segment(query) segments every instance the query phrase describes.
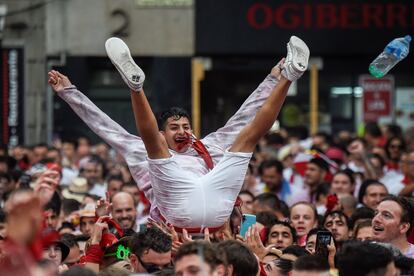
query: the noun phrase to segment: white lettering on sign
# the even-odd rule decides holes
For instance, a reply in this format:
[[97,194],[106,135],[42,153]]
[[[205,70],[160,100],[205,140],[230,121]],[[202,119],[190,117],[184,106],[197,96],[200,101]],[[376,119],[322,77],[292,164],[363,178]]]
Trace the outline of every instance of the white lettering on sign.
[[18,58],[18,54],[16,50],[11,50],[9,53],[9,61],[8,59],[9,67],[9,114],[8,121],[9,127],[16,127],[18,124],[18,70],[17,66]]
[[392,83],[387,81],[388,82],[364,82],[363,85],[363,89],[366,91],[391,91],[393,90],[393,86]]
[[371,111],[377,111],[384,110],[386,109],[386,105],[384,101],[382,100],[374,100],[376,101],[372,101],[368,103],[368,110]]
[[9,66],[9,111],[8,122],[10,130],[9,145],[11,146],[15,146],[19,144],[19,139],[17,131],[19,115],[18,112],[19,107],[18,98],[18,91],[19,87],[18,80],[18,54],[17,50],[10,50],[8,62]]

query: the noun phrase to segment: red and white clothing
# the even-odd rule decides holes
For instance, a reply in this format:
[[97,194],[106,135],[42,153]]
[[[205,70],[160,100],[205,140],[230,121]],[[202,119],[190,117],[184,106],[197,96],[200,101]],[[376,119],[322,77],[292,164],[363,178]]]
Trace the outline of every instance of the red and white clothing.
[[[149,170],[149,165],[144,144],[141,138],[129,133],[123,128],[104,113],[82,93],[72,86],[58,93],[61,98],[68,103],[75,112],[92,130],[121,155],[126,161],[132,174],[140,189],[151,203],[151,209],[150,214],[152,218],[157,220],[161,219],[159,210],[163,209],[162,214],[166,218],[166,206],[160,206],[162,203],[158,201],[163,193],[167,196],[173,191],[162,191],[159,189],[155,194],[151,181],[154,180],[154,173],[150,177]],[[201,140],[208,150],[212,158],[215,165],[220,167],[219,163],[226,155],[226,151],[233,143],[242,128],[252,121],[257,111],[262,105],[273,89],[277,85],[277,79],[269,74],[265,79],[248,98],[234,115],[229,120],[225,126],[210,134]],[[208,175],[209,172],[204,161],[195,150],[190,147],[185,153],[177,153],[171,150],[170,151],[181,167],[194,176],[201,176]],[[216,209],[224,209],[223,214],[230,214],[236,198],[229,198],[233,203]],[[211,206],[217,204],[217,198],[206,198],[206,202]],[[202,225],[209,226],[213,226],[218,223],[214,221],[209,221]],[[188,227],[188,223],[179,223],[174,226],[183,227]],[[153,173],[157,166],[155,162],[150,162]],[[243,178],[237,185],[238,189],[242,188]],[[178,208],[182,208],[183,213],[188,206],[178,206]],[[199,212],[194,208],[189,208],[195,212]]]

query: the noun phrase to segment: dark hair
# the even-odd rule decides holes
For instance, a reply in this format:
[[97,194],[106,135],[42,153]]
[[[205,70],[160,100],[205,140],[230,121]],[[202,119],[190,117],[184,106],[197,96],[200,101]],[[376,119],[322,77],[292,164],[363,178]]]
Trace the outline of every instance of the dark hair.
[[298,258],[293,264],[293,270],[299,271],[316,272],[322,272],[329,271],[330,267],[328,262],[327,259],[317,255],[313,255],[307,254],[308,255],[303,255]]
[[62,200],[61,199],[57,192],[55,191],[50,201],[44,206],[44,210],[51,210],[58,216],[60,215],[61,209]]
[[11,174],[10,173],[6,173],[0,172],[0,178],[4,178],[9,182],[11,182],[13,179]]
[[325,228],[319,227],[316,228],[312,228],[308,233],[306,237],[306,243],[308,243],[309,238],[314,235],[318,235],[316,234],[320,231],[330,231]]
[[285,138],[279,133],[267,133],[264,138],[266,141],[267,145],[284,145],[285,143]]
[[5,223],[7,218],[6,212],[1,208],[0,209],[0,223]]
[[266,160],[261,163],[258,169],[259,175],[263,175],[264,170],[273,167],[275,167],[276,171],[280,174],[282,174],[284,169],[284,167],[282,163],[279,160],[273,159],[269,160]]
[[350,227],[349,224],[349,219],[348,217],[343,211],[339,210],[334,210],[336,211],[327,212],[324,217],[323,222],[323,226],[324,226],[328,217],[333,217],[337,216],[341,217],[345,219],[345,222],[348,228]]
[[172,241],[169,236],[159,229],[154,227],[149,227],[151,228],[146,228],[146,230],[142,232],[137,233],[133,235],[131,240],[129,246],[131,250],[131,253],[135,254],[137,257],[141,257],[145,250],[150,249],[158,253],[165,253],[171,250],[172,245]]
[[121,186],[122,188],[125,183],[122,177],[123,176],[117,175],[110,175],[107,177],[107,181],[106,181],[109,187],[109,183],[112,181],[120,181],[122,183]]
[[387,130],[390,135],[391,133],[391,136],[402,136],[402,130],[401,126],[400,126],[396,124],[388,124],[387,126]]
[[159,129],[160,130],[165,130],[166,125],[167,121],[169,118],[173,118],[173,120],[178,120],[183,117],[188,119],[190,122],[190,117],[188,112],[182,108],[178,107],[172,107],[160,113],[157,117],[157,121]]
[[233,273],[234,276],[247,276],[256,275],[258,272],[258,265],[256,257],[248,247],[238,241],[234,240],[228,240],[217,243],[217,247],[225,253],[227,260],[228,265],[232,265],[234,270]]
[[383,275],[388,264],[393,261],[392,253],[384,247],[376,243],[355,241],[345,242],[338,254],[336,256],[336,266],[339,270],[339,274],[343,275],[364,276],[370,273],[373,275]]
[[406,233],[407,237],[410,234],[412,229],[414,225],[413,205],[410,200],[405,197],[392,195],[389,195],[380,201],[380,202],[389,201],[393,201],[399,205],[401,207],[402,211],[400,221],[402,223],[408,223],[411,225]]
[[216,248],[210,243],[200,240],[196,240],[198,241],[190,242],[185,244],[180,247],[175,255],[174,261],[176,263],[181,259],[186,256],[193,255],[199,255],[202,260],[206,262],[211,268],[212,271],[218,266],[222,264],[226,267],[226,261],[222,258],[220,258],[220,254],[217,254]]
[[256,196],[254,200],[254,201],[258,201],[261,204],[269,206],[272,210],[280,210],[281,208],[281,204],[279,198],[275,194],[267,192],[268,193],[263,193]]
[[318,185],[317,185],[315,193],[315,199],[318,200],[319,200],[320,196],[322,195],[326,196],[330,194],[331,186],[331,184],[326,182],[323,182]]
[[95,154],[91,154],[89,159],[88,162],[89,163],[94,163],[102,166],[102,172],[103,178],[106,178],[108,171],[105,161],[99,156]]
[[372,185],[375,185],[382,186],[385,188],[386,188],[385,185],[377,180],[371,179],[367,179],[363,181],[360,187],[359,193],[358,195],[358,199],[359,203],[363,203],[363,197],[364,197],[368,187]]
[[40,147],[48,149],[49,147],[47,143],[40,142],[40,143],[35,144],[33,147],[33,149],[36,148]]
[[320,168],[321,169],[327,172],[328,170],[329,172],[329,164],[323,159],[319,157],[314,157],[316,158],[313,158],[308,162],[314,164]]
[[289,218],[290,216],[290,211],[289,207],[285,201],[281,200],[280,201],[280,212],[282,213],[285,218]]
[[351,182],[351,185],[355,185],[355,179],[353,175],[353,171],[352,170],[347,168],[348,169],[341,170],[335,173],[333,177],[335,177],[335,176],[340,174],[344,175],[348,177],[350,182]]
[[134,182],[136,181],[129,181],[131,182],[126,182],[122,184],[121,189],[122,192],[123,188],[128,187],[133,187],[139,189],[136,183]]
[[282,251],[284,255],[285,254],[289,254],[293,255],[297,257],[305,256],[310,254],[304,247],[297,245],[291,245],[287,247]]
[[367,122],[365,126],[365,133],[368,134],[369,134],[374,137],[381,137],[382,135],[382,134],[381,130],[376,122]]
[[65,215],[69,215],[71,213],[80,209],[81,203],[74,199],[68,199],[64,198],[62,201],[62,210]]
[[386,163],[383,157],[380,155],[376,153],[371,153],[373,154],[370,154],[369,153],[368,158],[372,159],[371,158],[379,160],[381,168],[383,168],[386,164]]
[[358,208],[354,211],[349,220],[350,228],[353,229],[355,224],[356,223],[360,220],[365,219],[373,219],[375,215],[375,211],[372,209],[368,207],[363,206],[363,207]]
[[66,233],[67,234],[63,234],[60,238],[61,243],[62,242],[70,248],[75,247],[73,246],[79,247],[78,243],[77,242],[76,236],[72,234]]
[[406,145],[405,141],[402,137],[398,136],[393,136],[388,139],[384,147],[387,157],[390,158],[390,153],[389,148],[393,140],[399,140],[401,144],[401,151],[404,152],[406,151]]
[[77,140],[76,139],[68,138],[69,139],[64,139],[62,140],[62,144],[64,143],[71,144],[73,145],[75,150],[78,148],[79,144]]
[[263,225],[267,228],[275,224],[278,220],[277,216],[274,214],[270,212],[258,212],[260,213],[256,214],[256,220],[257,222],[262,224]]
[[264,242],[264,244],[267,244],[269,237],[271,233],[271,228],[276,225],[281,225],[286,227],[290,230],[292,237],[293,243],[296,243],[297,241],[297,235],[296,230],[290,223],[282,221],[277,221],[273,223],[273,224],[266,228],[266,234],[267,232],[266,238]]
[[67,221],[63,222],[62,223],[60,227],[59,226],[58,232],[59,232],[64,229],[71,229],[69,230],[74,231],[76,230],[73,224],[69,222],[65,222]]

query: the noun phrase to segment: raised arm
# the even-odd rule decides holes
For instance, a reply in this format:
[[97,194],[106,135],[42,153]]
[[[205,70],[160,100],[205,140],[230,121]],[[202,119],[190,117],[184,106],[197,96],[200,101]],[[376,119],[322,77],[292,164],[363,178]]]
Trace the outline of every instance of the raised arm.
[[[141,162],[146,161],[146,153],[144,145],[140,137],[130,134],[122,127],[108,116],[83,94],[72,85],[67,77],[56,71],[51,71],[49,74],[49,82],[53,89],[61,99],[68,103],[75,113],[88,125],[91,130],[123,156],[130,168]],[[60,78],[55,80],[57,81],[61,80],[60,83],[54,83],[54,76]]]
[[234,115],[229,119],[225,125],[214,132],[209,134],[201,140],[206,146],[218,148],[223,151],[230,147],[241,130],[245,126],[252,121],[256,113],[260,108],[268,97],[280,78],[280,69],[279,65],[282,60],[273,68],[271,72],[264,80],[245,101]]

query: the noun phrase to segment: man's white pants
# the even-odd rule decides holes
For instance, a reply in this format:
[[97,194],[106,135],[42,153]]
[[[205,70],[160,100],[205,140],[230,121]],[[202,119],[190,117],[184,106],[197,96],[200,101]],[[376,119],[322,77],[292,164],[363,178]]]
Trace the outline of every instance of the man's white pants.
[[169,158],[163,159],[148,159],[148,161],[154,195],[157,201],[159,210],[166,220],[168,222],[175,226],[183,228],[193,228],[218,227],[223,225],[229,217],[233,209],[235,201],[243,184],[245,176],[252,153],[230,152],[226,151],[223,157],[212,170],[206,174],[202,175],[195,173],[190,170],[184,170],[177,159],[183,158],[181,156],[173,155]]

